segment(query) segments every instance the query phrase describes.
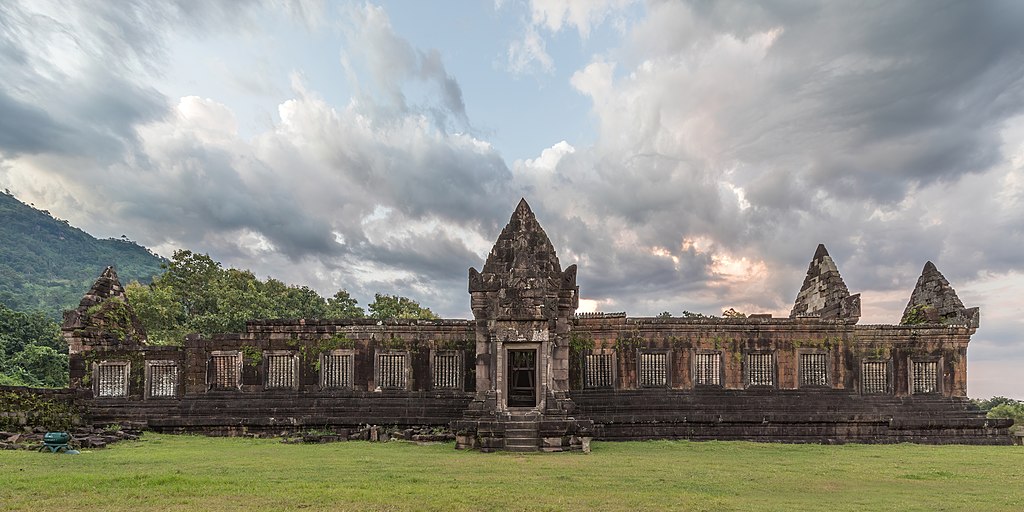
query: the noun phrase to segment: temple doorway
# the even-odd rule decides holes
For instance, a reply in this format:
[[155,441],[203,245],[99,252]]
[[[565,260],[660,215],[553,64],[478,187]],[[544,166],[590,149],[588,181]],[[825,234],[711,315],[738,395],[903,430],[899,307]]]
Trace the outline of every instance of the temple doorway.
[[536,398],[537,350],[533,349],[519,350],[508,350],[508,392],[507,407],[536,407],[537,402]]

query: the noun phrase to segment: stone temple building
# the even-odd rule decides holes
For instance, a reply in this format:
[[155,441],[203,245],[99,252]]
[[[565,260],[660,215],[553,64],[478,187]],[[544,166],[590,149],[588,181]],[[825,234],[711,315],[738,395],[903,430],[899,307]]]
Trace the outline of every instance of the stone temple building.
[[260,320],[247,323],[246,332],[186,337],[181,346],[150,346],[112,267],[105,270],[75,310],[66,312],[62,332],[69,343],[72,385],[88,395],[88,412],[93,422],[138,421],[155,430],[241,434],[320,429],[345,430],[367,425],[451,427],[457,434],[457,447],[517,451],[560,451],[580,448],[588,439],[624,440],[668,438],[810,442],[1010,444],[1009,420],[989,420],[966,397],[968,343],[979,324],[978,308],[966,308],[934,264],[927,262],[899,325],[859,325],[860,295],[850,293],[826,247],[818,245],[789,318],[755,315],[745,318],[634,318],[622,313],[578,313],[577,265],[563,267],[551,242],[524,199],[498,237],[481,270],[468,269],[471,320]]

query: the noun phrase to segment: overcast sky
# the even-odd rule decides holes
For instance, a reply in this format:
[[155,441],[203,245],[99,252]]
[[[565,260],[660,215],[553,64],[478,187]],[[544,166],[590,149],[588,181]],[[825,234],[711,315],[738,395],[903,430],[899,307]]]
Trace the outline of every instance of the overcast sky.
[[862,292],[864,323],[897,323],[926,260],[935,262],[968,307],[981,306],[981,326],[969,349],[969,394],[1024,398],[1024,28],[1024,2],[656,2],[564,0],[453,2],[109,1],[57,2],[0,2],[0,186],[101,238],[124,235],[168,257],[177,247],[201,251],[229,265],[315,288],[326,296],[347,288],[365,306],[376,292],[406,294],[446,317],[470,317],[466,269],[478,267],[521,197],[528,199],[565,265],[578,264],[583,310],[624,311],[635,316],[687,310],[716,314],[726,308],[787,316],[818,242],[826,244],[852,293]]

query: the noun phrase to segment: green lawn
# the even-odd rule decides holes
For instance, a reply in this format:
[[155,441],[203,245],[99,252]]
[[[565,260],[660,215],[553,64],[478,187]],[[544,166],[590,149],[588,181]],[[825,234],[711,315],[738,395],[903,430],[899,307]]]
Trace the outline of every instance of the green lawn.
[[455,451],[451,444],[420,446],[409,443],[348,442],[319,445],[286,445],[277,441],[146,434],[143,441],[119,443],[105,450],[86,451],[76,456],[14,451],[0,452],[0,510],[250,510],[319,509],[342,510],[606,510],[667,509],[690,510],[951,510],[1024,511],[1024,447],[813,445],[791,445],[732,442],[685,442],[593,443],[593,454],[489,454]]

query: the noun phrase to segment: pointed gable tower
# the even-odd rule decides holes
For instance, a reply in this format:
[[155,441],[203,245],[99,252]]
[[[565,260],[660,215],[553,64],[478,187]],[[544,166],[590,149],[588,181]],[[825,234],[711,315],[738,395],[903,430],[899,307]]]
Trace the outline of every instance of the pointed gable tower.
[[979,307],[966,308],[961,301],[945,277],[940,273],[932,262],[928,261],[925,265],[903,314],[900,324],[937,323],[963,325],[973,328],[978,328],[980,319]]
[[[578,290],[575,264],[563,271],[552,244],[527,202],[523,198],[498,237],[485,262],[482,271],[469,268],[469,289],[475,322],[476,352],[476,397],[462,419],[454,423],[456,429],[475,433],[485,450],[502,449],[525,451],[539,451],[541,441],[558,440],[558,446],[570,446],[580,429],[592,428],[592,422],[578,421],[568,415],[576,408],[569,395],[569,334],[573,315],[578,305]],[[508,430],[494,427],[496,421],[498,425],[508,424]]]
[[535,321],[548,322],[551,331],[556,330],[556,322],[559,317],[569,318],[578,306],[575,264],[563,272],[553,246],[525,199],[521,199],[513,214],[492,248],[481,272],[471,267],[469,271],[469,287],[474,315],[478,319]]
[[823,244],[819,244],[810,263],[804,282],[797,296],[790,317],[817,317],[823,319],[857,320],[860,316],[860,294],[851,295],[840,274],[836,265]]
[[[539,349],[534,360],[537,370],[534,407],[543,407],[550,391],[568,392],[568,336],[572,316],[578,306],[578,290],[575,264],[563,271],[550,240],[525,199],[521,200],[489,253],[482,272],[469,268],[469,291],[471,295],[471,306],[477,325],[477,393],[493,392],[499,409],[508,407],[510,390],[505,389],[510,377],[504,363],[509,350],[516,350],[529,344],[534,347],[527,350]],[[530,403],[524,395],[523,400],[515,403]],[[553,363],[547,371],[549,361]]]
[[69,346],[69,353],[74,354],[97,347],[112,348],[128,348],[145,344],[146,334],[141,322],[128,302],[127,296],[114,268],[108,265],[81,300],[79,306],[73,310],[65,311],[62,326],[62,333]]

